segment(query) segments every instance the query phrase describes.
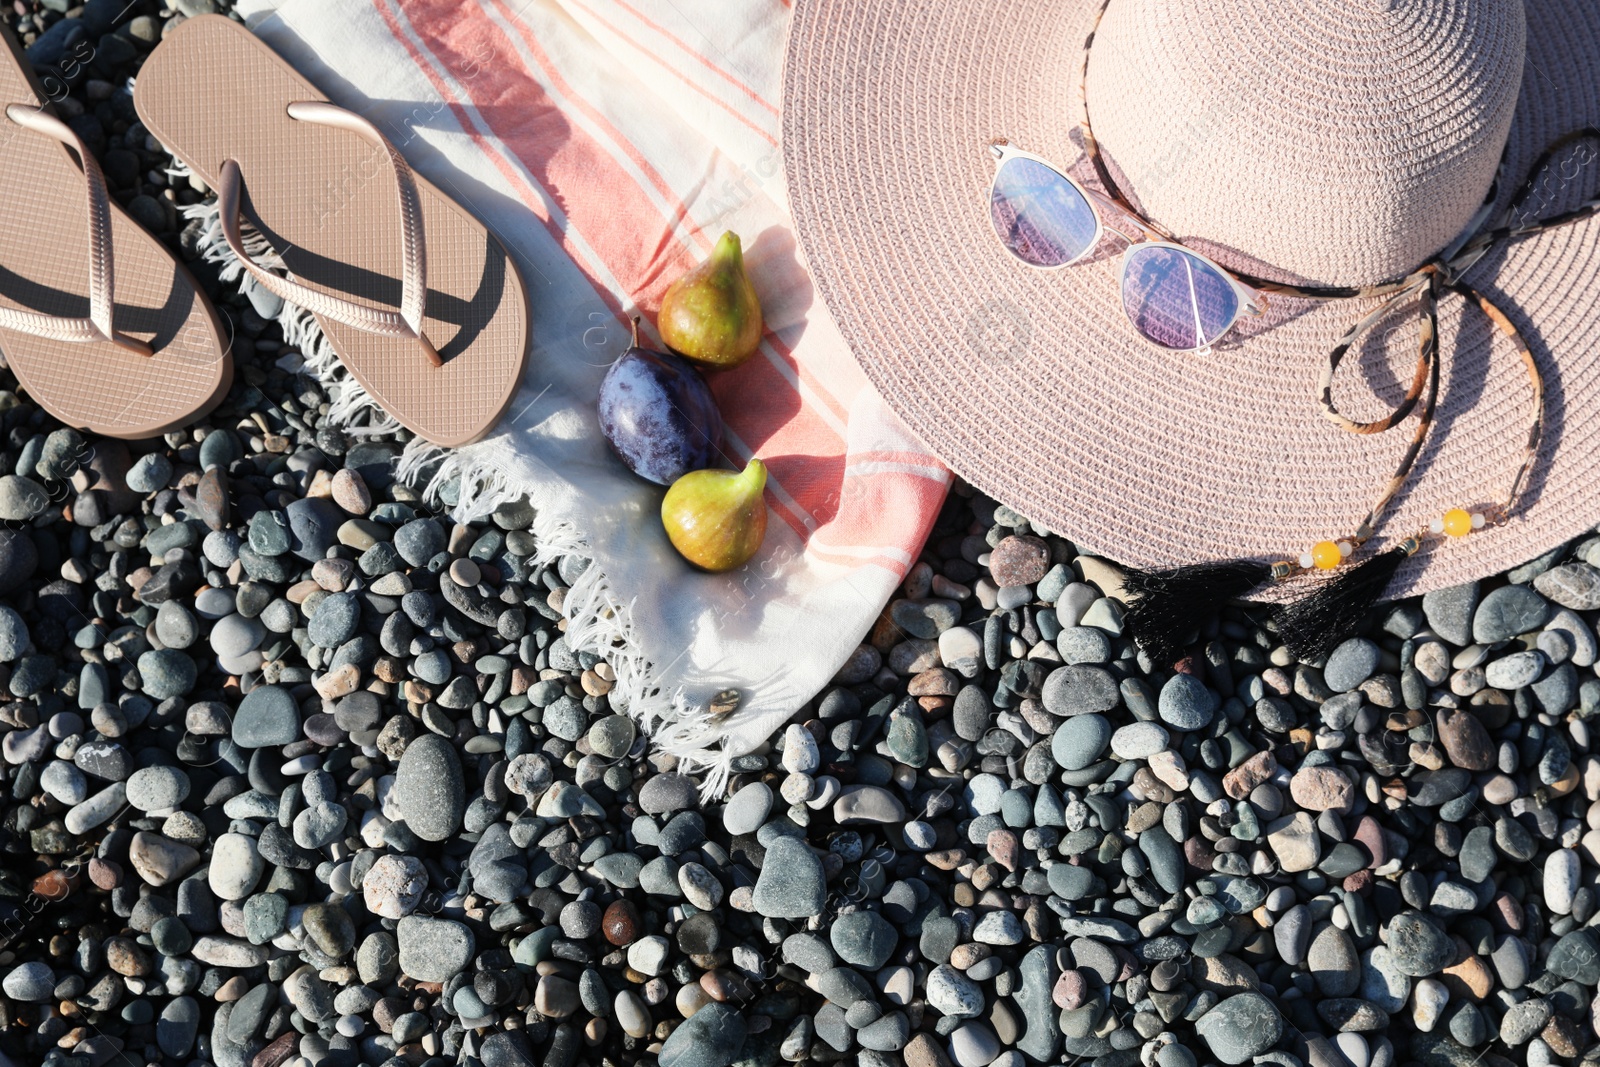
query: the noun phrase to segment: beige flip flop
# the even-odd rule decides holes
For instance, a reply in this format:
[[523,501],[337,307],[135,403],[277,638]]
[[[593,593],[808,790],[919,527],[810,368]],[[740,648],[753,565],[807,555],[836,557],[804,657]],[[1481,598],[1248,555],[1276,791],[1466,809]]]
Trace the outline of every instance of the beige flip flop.
[[[248,30],[220,15],[185,20],[148,58],[134,85],[135,108],[151,133],[217,192],[224,238],[251,276],[264,288],[313,313],[347,369],[377,402],[403,425],[433,443],[452,447],[480,438],[492,428],[518,388],[528,349],[530,316],[525,285],[502,245],[476,219],[412,170],[399,153],[366,118],[333,105]],[[288,277],[268,270],[251,258],[240,235],[242,216],[280,256]]]
[[220,401],[233,379],[228,332],[189,274],[160,241],[136,224],[109,198],[99,166],[77,135],[48,109],[45,94],[13,36],[0,27],[0,171],[8,177],[6,195],[0,198],[0,351],[24,390],[47,411],[71,427],[118,438],[141,439],[179,428],[206,413]]

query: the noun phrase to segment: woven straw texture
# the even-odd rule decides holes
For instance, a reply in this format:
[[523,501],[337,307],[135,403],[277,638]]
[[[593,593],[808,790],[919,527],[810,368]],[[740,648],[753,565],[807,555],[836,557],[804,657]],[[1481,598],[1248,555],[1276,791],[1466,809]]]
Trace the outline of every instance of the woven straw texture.
[[[351,132],[297,121],[285,113],[289,102],[326,98],[242,26],[219,15],[189,19],[149,57],[135,85],[135,105],[149,131],[214,189],[224,160],[237,160],[243,176],[245,218],[267,241],[297,282],[371,307],[399,309],[402,289],[401,201],[384,152]],[[318,321],[343,362],[366,391],[407,428],[435,444],[457,446],[479,438],[492,428],[517,389],[528,349],[530,313],[522,280],[499,242],[473,217],[419,175],[416,181],[423,219],[428,287],[423,331],[445,361],[434,368],[414,341],[376,335],[321,317]],[[194,107],[195,93],[208,84],[234,87],[207,107]]]
[[[1525,54],[1522,4],[1496,0],[1442,0],[1403,3],[1306,0],[1288,13],[1253,0],[1177,3],[1166,0],[1113,0],[1097,33],[1089,73],[1089,96],[1093,129],[1123,188],[1137,191],[1144,212],[1205,250],[1282,281],[1359,286],[1404,275],[1455,238],[1482,203],[1497,167],[1513,114]],[[1173,160],[1174,146],[1203,136],[1202,150],[1186,160]],[[1292,223],[1286,226],[1283,205],[1297,205]]]
[[[150,345],[156,351],[147,358],[107,342],[78,343],[45,339],[16,331],[0,330],[0,352],[27,393],[64,423],[91,432],[132,439],[154,436],[198,418],[220,401],[233,379],[229,336],[190,276],[165,247],[112,203],[110,209],[114,287],[113,329]],[[11,36],[0,33],[0,168],[6,176],[6,194],[0,197],[0,305],[60,317],[80,318],[89,315],[90,255],[86,178],[71,152],[59,142],[20,127],[3,115],[5,105],[16,102],[38,108],[44,100]]]
[[[1329,347],[1375,303],[1278,300],[1208,354],[1175,356],[1146,345],[1127,324],[1116,295],[1117,244],[1062,272],[1030,272],[1001,249],[988,221],[989,141],[1002,136],[1093,183],[1077,130],[1082,44],[1100,1],[951,0],[937,4],[798,0],[785,71],[784,146],[791,205],[820,292],[866,371],[900,415],[964,478],[1085,547],[1131,565],[1159,566],[1238,556],[1293,558],[1321,538],[1348,535],[1390,476],[1411,431],[1358,438],[1320,417],[1314,389]],[[1231,267],[1249,270],[1258,258],[1318,281],[1377,283],[1416,266],[1458,231],[1488,187],[1513,99],[1503,203],[1549,141],[1577,127],[1600,124],[1600,7],[1574,0],[1530,0],[1526,5],[1488,0],[1315,0],[1290,9],[1258,0],[1112,0],[1094,58],[1133,54],[1165,75],[1102,66],[1119,99],[1096,97],[1101,72],[1091,63],[1089,102],[1098,136],[1157,219]],[[1591,220],[1494,250],[1465,279],[1501,304],[1525,335],[1546,377],[1549,415],[1542,456],[1520,510],[1507,525],[1425,551],[1404,565],[1390,593],[1422,592],[1501,571],[1580,533],[1600,518],[1600,358],[1600,222]],[[1501,498],[1519,461],[1532,410],[1527,379],[1512,345],[1454,295],[1440,306],[1443,381],[1436,427],[1374,548],[1415,532],[1448,507],[1486,506]],[[1355,418],[1376,418],[1402,395],[1416,357],[1416,319],[1402,311],[1350,352],[1333,386],[1342,408]],[[1539,216],[1577,205],[1600,189],[1600,162],[1589,144],[1548,175],[1532,202]],[[1216,109],[1215,122],[1191,121],[1195,100],[1229,98],[1240,106]],[[1131,100],[1157,85],[1166,99]]]

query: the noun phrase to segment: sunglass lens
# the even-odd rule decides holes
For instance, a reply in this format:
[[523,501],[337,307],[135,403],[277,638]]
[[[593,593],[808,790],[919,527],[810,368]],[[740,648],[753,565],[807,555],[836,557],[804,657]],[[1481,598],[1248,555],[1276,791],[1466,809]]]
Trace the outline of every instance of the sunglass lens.
[[1206,348],[1225,333],[1239,317],[1239,296],[1230,281],[1216,268],[1199,257],[1177,249],[1160,246],[1136,246],[1130,251],[1123,275],[1122,296],[1125,312],[1136,329],[1151,342],[1172,350],[1191,351]]
[[1011,253],[1030,265],[1049,268],[1065,265],[1081,257],[1093,244],[1098,226],[1094,210],[1077,188],[1057,171],[1032,159],[1013,157],[1003,163],[996,174],[991,195],[991,216],[996,233]]

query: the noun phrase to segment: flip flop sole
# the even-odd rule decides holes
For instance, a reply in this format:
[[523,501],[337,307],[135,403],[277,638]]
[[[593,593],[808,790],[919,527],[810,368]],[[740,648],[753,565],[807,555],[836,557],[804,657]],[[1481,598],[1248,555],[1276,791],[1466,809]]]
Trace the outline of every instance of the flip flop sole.
[[[219,15],[186,20],[149,56],[135,84],[135,107],[149,131],[214,189],[224,160],[235,159],[243,177],[242,214],[279,254],[293,281],[370,307],[399,309],[402,287],[400,198],[385,153],[354,134],[289,118],[288,103],[326,98],[244,27]],[[478,220],[418,174],[416,181],[425,234],[428,287],[423,331],[439,352],[444,365],[432,366],[414,341],[376,335],[318,316],[318,322],[348,370],[375,400],[408,429],[436,444],[454,446],[474,441],[492,429],[520,385],[529,347],[530,310],[525,285],[504,247]],[[203,106],[194,104],[198,87],[226,87]]]
[[[151,345],[155,354],[141,357],[108,342],[72,343],[0,328],[0,352],[25,391],[61,422],[94,433],[126,439],[148,438],[188,424],[217,406],[232,382],[230,334],[189,274],[158,239],[136,224],[113,201],[110,211],[115,285],[114,329]],[[0,154],[7,177],[6,195],[0,198],[0,305],[62,317],[81,318],[89,313],[89,248],[85,178],[73,154],[62,144],[16,125],[3,115],[6,104],[44,105],[46,96],[14,38],[0,32]]]

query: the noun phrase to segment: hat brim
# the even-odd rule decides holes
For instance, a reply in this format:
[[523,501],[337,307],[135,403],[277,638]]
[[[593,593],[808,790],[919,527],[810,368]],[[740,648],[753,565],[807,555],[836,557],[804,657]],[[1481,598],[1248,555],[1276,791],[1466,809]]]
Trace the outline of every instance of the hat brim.
[[[988,216],[989,142],[1002,136],[1083,176],[1077,74],[1084,35],[1101,1],[1037,2],[796,0],[784,75],[783,146],[795,225],[820,294],[866,373],[892,407],[928,445],[970,483],[1086,549],[1135,566],[1164,566],[1226,558],[1295,557],[1316,541],[1350,534],[1390,477],[1411,436],[1409,424],[1384,435],[1356,437],[1324,419],[1316,399],[1317,376],[1334,342],[1375,304],[1282,299],[1209,353],[1172,355],[1135,336],[1118,303],[1115,248],[1063,271],[1037,272],[1015,262],[995,238]],[[1523,333],[1546,380],[1547,424],[1539,463],[1510,523],[1419,552],[1401,568],[1390,594],[1426,592],[1503,571],[1586,531],[1600,514],[1600,220],[1588,220],[1498,248],[1465,278],[1503,308]],[[1373,547],[1416,533],[1448,508],[1488,506],[1502,498],[1521,459],[1533,401],[1518,353],[1476,308],[1451,295],[1440,304],[1442,383],[1435,427]],[[1600,7],[1575,0],[1528,0],[1528,58],[1507,154],[1505,201],[1549,142],[1577,127],[1600,125]],[[1382,415],[1403,395],[1417,357],[1415,318],[1402,312],[1348,355],[1334,386],[1342,409],[1356,419]],[[1207,136],[1249,136],[1249,130],[1172,131],[1174,167],[1205,166]],[[1577,200],[1600,192],[1600,167],[1591,154],[1576,182],[1587,186]]]

